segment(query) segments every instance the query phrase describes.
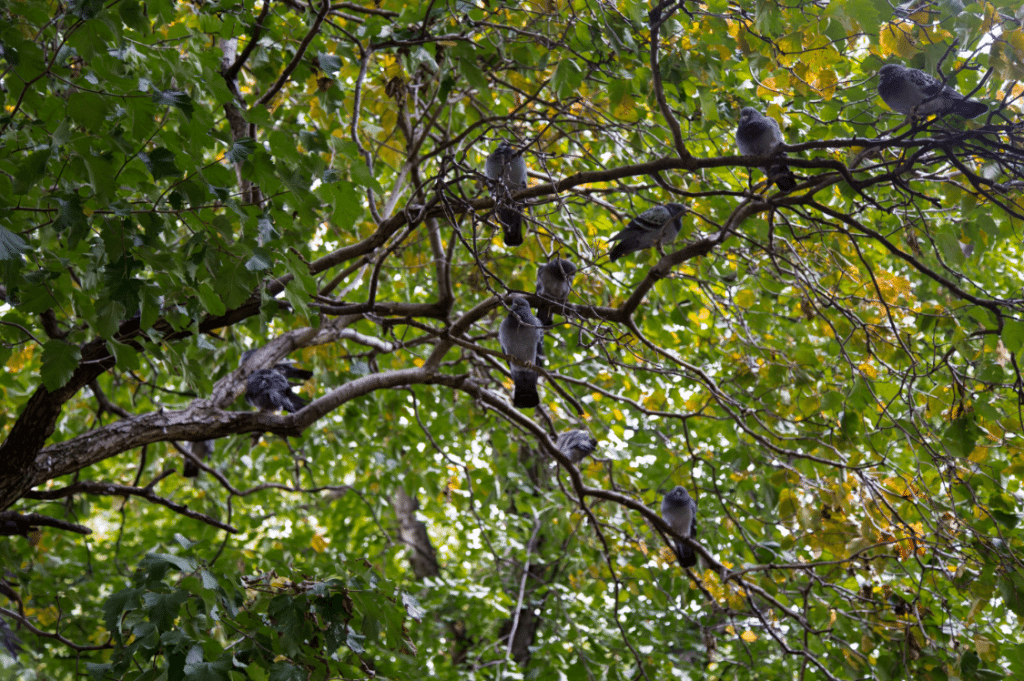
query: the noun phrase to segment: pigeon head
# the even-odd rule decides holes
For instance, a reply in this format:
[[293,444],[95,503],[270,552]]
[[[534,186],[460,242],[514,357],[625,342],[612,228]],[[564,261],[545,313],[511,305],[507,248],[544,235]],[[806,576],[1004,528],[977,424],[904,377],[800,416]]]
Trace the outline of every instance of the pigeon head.
[[518,297],[513,298],[510,304],[510,310],[518,315],[523,313],[530,314],[530,304],[525,298],[516,296]]
[[553,270],[562,275],[561,279],[567,279],[577,272],[577,267],[570,261],[565,259],[557,258],[551,262],[554,266]]
[[686,211],[686,207],[681,204],[675,203],[667,203],[665,206],[671,219],[680,219]]
[[742,125],[756,118],[760,117],[760,113],[752,107],[743,107],[740,112],[739,124]]
[[896,64],[886,64],[879,69],[879,74],[882,80],[885,81],[899,76],[901,67]]
[[665,494],[664,500],[668,505],[677,506],[683,506],[689,501],[690,497],[685,488],[681,486],[677,486],[666,495]]

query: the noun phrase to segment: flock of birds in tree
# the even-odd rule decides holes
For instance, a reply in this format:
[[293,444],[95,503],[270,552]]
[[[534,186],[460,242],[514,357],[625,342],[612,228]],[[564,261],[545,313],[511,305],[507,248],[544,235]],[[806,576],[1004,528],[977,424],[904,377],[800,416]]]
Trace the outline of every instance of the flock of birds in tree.
[[[500,324],[498,337],[503,352],[512,360],[509,364],[513,382],[513,405],[521,410],[539,406],[537,367],[541,366],[544,331],[553,325],[554,313],[563,314],[577,268],[571,261],[557,257],[537,268],[536,295],[542,299],[535,316],[526,297],[512,296],[508,315]],[[952,113],[969,119],[987,112],[988,106],[969,99],[923,71],[890,63],[880,69],[879,95],[893,111],[912,117]],[[484,170],[496,205],[495,212],[507,246],[523,244],[523,207],[513,196],[527,188],[527,166],[521,152],[504,140],[486,159]],[[634,218],[610,240],[616,242],[609,254],[611,262],[631,253],[672,242],[681,230],[681,219],[687,209],[679,203],[668,203],[650,208]],[[306,381],[313,373],[282,362],[269,369],[259,369],[248,375],[245,400],[259,410],[296,412],[307,403],[293,392],[293,381]],[[683,540],[696,536],[697,503],[682,486],[677,486],[662,497],[661,516],[677,536],[671,545],[682,567],[694,567],[698,560],[692,544]],[[735,137],[738,150],[746,156],[771,157],[784,141],[778,122],[750,107],[742,108]],[[594,451],[597,443],[586,430],[574,429],[560,434],[555,446],[575,464]],[[780,155],[764,168],[769,183],[774,183],[782,193],[795,190],[798,181]],[[204,460],[213,450],[214,440],[190,442],[190,454]],[[196,476],[200,470],[194,461],[187,459],[183,475]],[[243,354],[240,363],[244,365],[255,350]]]

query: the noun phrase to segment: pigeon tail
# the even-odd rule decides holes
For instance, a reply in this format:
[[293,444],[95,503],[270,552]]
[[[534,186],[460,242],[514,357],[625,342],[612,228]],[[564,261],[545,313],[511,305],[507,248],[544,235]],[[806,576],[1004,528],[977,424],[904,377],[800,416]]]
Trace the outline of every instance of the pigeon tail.
[[516,381],[514,390],[513,405],[517,408],[522,409],[535,408],[541,403],[537,389],[537,375],[532,375]]
[[609,254],[609,258],[613,262],[626,255],[640,249],[636,243],[637,239],[626,238],[618,242],[612,249]]
[[303,408],[308,402],[293,393],[289,392],[283,395],[283,402],[282,407],[286,412],[293,413]]
[[774,180],[779,190],[784,193],[789,193],[795,189],[797,182],[795,177],[791,170],[786,165],[775,165],[768,168],[768,175],[771,180]]
[[544,326],[553,326],[553,320],[554,310],[552,306],[542,304],[537,307],[537,317]]
[[21,645],[21,641],[17,635],[12,631],[4,620],[0,617],[0,642],[3,648],[7,650],[11,657],[17,658],[22,649]]
[[288,364],[281,363],[274,366],[275,370],[287,378],[305,381],[313,377],[314,373],[311,371],[298,368]]
[[684,568],[691,568],[697,565],[697,557],[693,548],[681,541],[676,540],[675,544],[676,554],[681,566]]
[[517,246],[523,244],[522,229],[522,214],[518,208],[499,206],[497,210],[498,221],[503,226],[504,242],[507,246]]
[[974,118],[987,112],[989,107],[982,103],[973,100],[965,99],[954,102],[951,110],[955,114],[965,118]]

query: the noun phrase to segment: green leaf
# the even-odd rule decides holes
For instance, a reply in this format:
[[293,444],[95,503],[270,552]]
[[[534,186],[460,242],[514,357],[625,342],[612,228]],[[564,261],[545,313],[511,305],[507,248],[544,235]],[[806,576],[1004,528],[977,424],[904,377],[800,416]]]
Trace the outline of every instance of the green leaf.
[[86,668],[90,678],[99,681],[107,677],[107,675],[112,671],[113,665],[109,663],[101,664],[86,662]]
[[29,246],[21,237],[0,225],[0,260],[9,260],[20,259],[21,254],[29,251]]
[[235,141],[232,146],[225,154],[225,158],[232,163],[239,163],[244,162],[255,149],[255,140],[252,138],[242,138]]
[[245,269],[252,271],[257,271],[270,269],[274,263],[273,256],[264,249],[258,248],[253,250],[253,255],[245,264]]
[[321,52],[316,57],[321,70],[328,74],[336,74],[342,69],[342,60],[337,56],[333,54]]
[[43,348],[41,375],[44,386],[52,393],[63,386],[69,381],[78,365],[81,358],[81,353],[78,347],[60,340],[53,339],[45,342]]
[[954,420],[947,428],[942,437],[942,444],[947,447],[951,455],[963,457],[969,456],[974,449],[980,432],[972,415],[968,414]]
[[1001,335],[1005,347],[1012,353],[1017,354],[1024,346],[1024,322],[1016,321],[1005,321]]
[[361,635],[350,629],[348,632],[345,643],[346,643],[347,647],[357,654],[361,654],[365,652],[365,648],[363,644],[365,640],[365,636]]
[[104,623],[108,631],[118,635],[121,631],[120,624],[122,615],[126,612],[141,607],[141,598],[145,590],[138,588],[128,588],[116,592],[107,598],[103,606]]
[[166,105],[173,106],[182,111],[187,119],[192,119],[194,108],[191,97],[186,93],[180,91],[170,90],[165,91],[155,90],[152,96],[152,101],[160,105]]
[[222,315],[227,311],[227,307],[213,288],[209,283],[204,282],[199,285],[198,295],[203,306],[211,315],[216,316]]
[[108,111],[108,101],[96,93],[88,92],[75,92],[68,97],[67,113],[74,122],[92,132],[97,133],[103,130],[106,123],[105,119]]
[[559,61],[552,76],[552,84],[560,97],[567,98],[575,94],[582,84],[584,72],[577,65],[575,60],[569,59]]
[[134,371],[140,368],[139,354],[133,347],[108,339],[107,342],[107,347],[115,357],[116,363],[118,368],[123,371]]
[[142,33],[148,33],[149,24],[142,7],[141,3],[136,0],[123,0],[117,4],[118,13],[121,19],[124,24]]
[[68,11],[72,14],[83,20],[90,20],[97,16],[104,6],[103,0],[71,0],[68,4]]
[[403,605],[404,605],[409,616],[418,621],[422,619],[427,612],[421,607],[419,602],[416,598],[409,594],[402,592],[401,596]]
[[43,177],[47,163],[52,153],[51,149],[47,148],[32,153],[19,164],[12,180],[12,190],[16,195],[25,194]]
[[180,610],[181,605],[188,599],[188,593],[183,590],[175,590],[169,593],[162,593],[146,592],[143,597],[143,603],[152,622],[161,630],[166,631],[172,628]]
[[173,152],[163,147],[159,147],[148,153],[140,151],[139,156],[143,161],[153,177],[154,180],[158,180],[164,177],[174,177],[182,174],[175,164],[175,156]]

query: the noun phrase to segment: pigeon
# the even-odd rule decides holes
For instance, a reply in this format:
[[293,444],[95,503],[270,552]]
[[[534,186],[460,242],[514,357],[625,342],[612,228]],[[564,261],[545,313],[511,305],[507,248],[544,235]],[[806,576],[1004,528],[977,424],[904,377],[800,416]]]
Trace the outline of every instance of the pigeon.
[[[201,460],[206,460],[209,455],[213,452],[215,440],[211,439],[210,440],[192,441],[188,443],[190,453],[197,458]],[[201,469],[190,459],[186,458],[184,463],[182,475],[185,477],[197,477]]]
[[[279,363],[274,365],[273,369],[288,379],[304,381],[310,379],[314,375],[312,371],[300,369],[289,363]],[[257,348],[245,351],[242,355],[239,364],[241,366],[256,352]]]
[[511,200],[509,196],[527,188],[527,167],[520,151],[516,151],[508,141],[502,141],[486,160],[485,173],[491,185],[491,194],[496,202],[496,212],[499,223],[503,226],[504,242],[507,246],[517,246],[523,243],[522,228],[522,206]]
[[38,526],[34,525],[26,518],[20,514],[13,512],[0,512],[0,536],[12,536],[19,535],[28,538],[31,533],[39,530]]
[[573,263],[565,259],[558,258],[538,267],[536,292],[539,296],[556,301],[560,305],[542,304],[538,305],[537,316],[545,326],[551,326],[553,322],[553,314],[556,307],[564,310],[561,306],[568,298],[572,282],[577,269]]
[[245,398],[247,403],[263,411],[275,411],[282,409],[288,412],[296,412],[304,406],[307,402],[291,391],[291,385],[284,375],[273,369],[259,369],[247,378],[247,386]]
[[[696,522],[697,505],[683,486],[677,486],[664,496],[661,505],[661,514],[666,523],[680,536],[691,538],[697,535]],[[676,540],[673,547],[681,566],[685,568],[695,567],[697,559],[694,549],[684,542]]]
[[557,448],[570,459],[574,464],[578,464],[582,459],[594,452],[597,442],[586,430],[578,429],[572,429],[559,434],[556,443]]
[[623,230],[611,237],[611,241],[620,241],[610,251],[610,260],[614,261],[630,253],[649,248],[658,243],[666,244],[674,240],[681,229],[681,216],[686,210],[681,204],[669,203],[651,208],[633,219]]
[[974,118],[988,111],[988,106],[979,102],[965,98],[962,94],[922,71],[897,64],[886,64],[879,71],[880,79],[877,92],[893,111],[909,116],[926,116],[932,114],[944,115],[951,112],[965,118]]
[[[514,297],[511,303],[511,310],[499,327],[499,341],[504,353],[521,360],[536,364],[538,351],[543,335],[543,329],[540,320],[532,314],[528,300],[522,297]],[[514,385],[513,406],[522,409],[538,407],[540,401],[537,389],[538,373],[510,362],[510,367]]]
[[[741,109],[735,140],[741,155],[762,157],[770,155],[778,145],[785,143],[778,122],[773,118],[764,116],[753,107],[745,107]],[[778,163],[766,167],[767,178],[775,181],[780,191],[786,193],[792,191],[796,185],[796,180],[792,172],[785,164]]]
[[21,642],[19,638],[9,627],[4,619],[0,617],[0,646],[8,652],[11,657],[17,658],[21,650]]

